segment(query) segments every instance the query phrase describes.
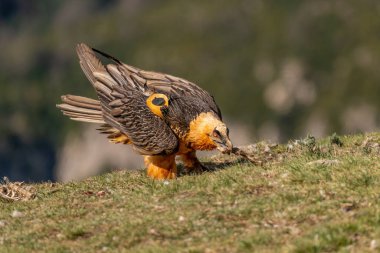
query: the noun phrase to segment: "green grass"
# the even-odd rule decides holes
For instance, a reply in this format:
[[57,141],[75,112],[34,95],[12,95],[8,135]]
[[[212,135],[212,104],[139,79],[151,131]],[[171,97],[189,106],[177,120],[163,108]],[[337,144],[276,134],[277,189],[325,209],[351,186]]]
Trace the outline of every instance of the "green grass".
[[[224,168],[194,176],[184,176],[172,181],[154,181],[146,177],[144,172],[115,172],[87,179],[81,182],[62,184],[36,184],[37,198],[33,201],[5,203],[0,202],[0,221],[6,224],[0,227],[0,252],[364,252],[378,249],[373,240],[380,244],[380,133],[340,137],[335,136],[315,141],[309,138],[287,147],[286,145],[273,148],[274,159],[262,166],[255,166],[248,163],[237,162]],[[14,218],[10,214],[15,210],[22,212],[24,217]]]

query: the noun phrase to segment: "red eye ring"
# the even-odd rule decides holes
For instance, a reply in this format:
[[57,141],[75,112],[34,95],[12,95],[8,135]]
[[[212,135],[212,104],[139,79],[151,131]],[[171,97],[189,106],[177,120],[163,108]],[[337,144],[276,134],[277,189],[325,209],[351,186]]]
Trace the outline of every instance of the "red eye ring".
[[218,138],[221,136],[220,132],[218,130],[214,130],[213,133],[213,137]]

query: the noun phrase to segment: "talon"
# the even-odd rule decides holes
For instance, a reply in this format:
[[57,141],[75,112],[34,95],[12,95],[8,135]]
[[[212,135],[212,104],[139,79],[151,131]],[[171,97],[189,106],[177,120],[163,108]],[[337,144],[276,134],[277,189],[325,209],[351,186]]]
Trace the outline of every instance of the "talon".
[[194,151],[184,154],[181,155],[186,170],[186,174],[200,174],[208,170],[197,158],[195,154],[195,151]]
[[208,168],[203,165],[199,162],[198,163],[191,167],[187,167],[185,166],[187,173],[188,174],[200,174],[208,170]]

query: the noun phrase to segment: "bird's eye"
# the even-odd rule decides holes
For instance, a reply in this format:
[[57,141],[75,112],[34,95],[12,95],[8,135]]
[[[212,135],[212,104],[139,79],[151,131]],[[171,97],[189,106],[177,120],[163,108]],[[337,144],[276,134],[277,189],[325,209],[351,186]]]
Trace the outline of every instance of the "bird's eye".
[[218,130],[214,130],[213,133],[213,137],[216,137],[217,138],[221,136],[220,132]]

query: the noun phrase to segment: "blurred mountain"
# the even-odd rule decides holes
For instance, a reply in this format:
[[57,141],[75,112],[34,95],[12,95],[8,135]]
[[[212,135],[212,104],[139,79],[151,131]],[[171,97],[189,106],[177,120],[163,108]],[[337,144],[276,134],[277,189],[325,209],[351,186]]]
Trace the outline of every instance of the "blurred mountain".
[[379,115],[380,73],[378,69],[380,58],[380,2],[375,0],[315,1],[297,0],[177,1],[173,0],[161,1],[146,0],[112,1],[101,0],[91,1],[0,0],[0,141],[0,176],[7,176],[14,180],[54,180],[54,169],[67,134],[78,133],[80,124],[65,119],[55,107],[60,95],[69,93],[95,97],[94,92],[80,69],[75,52],[75,45],[81,41],[117,57],[127,63],[145,69],[165,72],[192,80],[213,94],[225,115],[231,119],[249,126],[254,139],[268,138],[279,142],[311,133],[320,136],[334,132],[345,133],[379,129]]

